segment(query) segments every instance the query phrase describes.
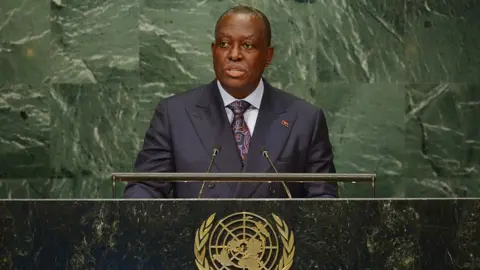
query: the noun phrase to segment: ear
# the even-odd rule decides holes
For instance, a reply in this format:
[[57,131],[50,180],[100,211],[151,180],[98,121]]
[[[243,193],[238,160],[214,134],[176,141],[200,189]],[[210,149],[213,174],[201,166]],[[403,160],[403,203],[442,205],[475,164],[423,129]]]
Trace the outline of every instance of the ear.
[[211,48],[212,58],[214,55],[215,44],[213,41],[211,44]]
[[266,63],[265,68],[269,66],[273,58],[274,54],[274,49],[273,47],[269,47],[267,50]]

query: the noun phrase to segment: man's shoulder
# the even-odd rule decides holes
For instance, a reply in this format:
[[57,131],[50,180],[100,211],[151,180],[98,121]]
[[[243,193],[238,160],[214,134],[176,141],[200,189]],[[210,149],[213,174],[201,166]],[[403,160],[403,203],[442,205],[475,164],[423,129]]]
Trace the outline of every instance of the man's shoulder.
[[173,94],[159,101],[159,105],[167,105],[167,103],[169,107],[177,107],[181,106],[184,107],[194,102],[198,101],[203,92],[208,90],[209,84],[203,84],[205,85],[201,85],[193,87],[183,89],[183,91],[178,93]]

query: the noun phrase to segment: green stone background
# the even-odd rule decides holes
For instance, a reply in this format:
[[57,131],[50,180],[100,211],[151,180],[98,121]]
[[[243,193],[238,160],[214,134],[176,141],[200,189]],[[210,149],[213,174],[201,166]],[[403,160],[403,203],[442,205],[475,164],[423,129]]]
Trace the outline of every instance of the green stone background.
[[[252,4],[265,12],[271,18],[276,56],[265,76],[271,83],[320,106],[326,111],[335,152],[338,171],[346,173],[373,172],[378,174],[377,197],[447,197],[480,196],[480,40],[480,2],[473,0],[344,0],[274,0],[229,1],[223,0],[140,1],[124,0],[2,0],[0,6],[0,198],[107,198],[111,196],[110,172],[130,171],[155,105],[160,99],[210,81],[214,76],[209,49],[215,21],[222,12],[236,3]],[[349,184],[342,187],[343,197],[361,197],[370,195],[369,185]]]

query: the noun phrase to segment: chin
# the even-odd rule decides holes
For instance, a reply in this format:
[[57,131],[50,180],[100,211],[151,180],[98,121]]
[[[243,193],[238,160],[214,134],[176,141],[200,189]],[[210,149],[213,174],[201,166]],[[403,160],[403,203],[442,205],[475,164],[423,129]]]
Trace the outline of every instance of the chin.
[[223,78],[220,81],[223,87],[233,89],[240,90],[245,89],[248,85],[248,80],[244,79],[228,78]]

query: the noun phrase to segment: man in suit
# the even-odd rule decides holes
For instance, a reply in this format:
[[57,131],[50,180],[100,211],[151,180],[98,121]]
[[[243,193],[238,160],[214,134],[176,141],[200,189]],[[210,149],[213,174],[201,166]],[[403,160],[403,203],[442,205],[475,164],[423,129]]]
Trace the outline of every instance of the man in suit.
[[[239,6],[226,11],[217,22],[215,29],[215,41],[211,44],[216,79],[208,84],[162,100],[157,106],[149,128],[146,133],[143,146],[137,157],[135,164],[135,172],[205,172],[208,167],[212,152],[216,145],[221,147],[210,172],[232,173],[236,172],[257,173],[275,172],[260,150],[267,150],[270,158],[279,172],[294,173],[334,173],[335,169],[325,116],[322,110],[294,96],[273,87],[262,77],[264,70],[270,63],[275,52],[271,44],[271,34],[270,23],[265,15],[256,9],[244,6]],[[217,182],[206,184],[202,194],[203,198],[280,198],[288,196],[285,188],[279,182],[237,183],[225,183]],[[172,191],[175,198],[197,198],[202,186],[201,182],[182,182],[172,183],[144,181],[128,183],[124,193],[124,198],[164,198]],[[316,182],[314,183],[287,183],[292,197],[310,198],[315,197],[333,198],[337,196],[337,185],[332,183]]]

